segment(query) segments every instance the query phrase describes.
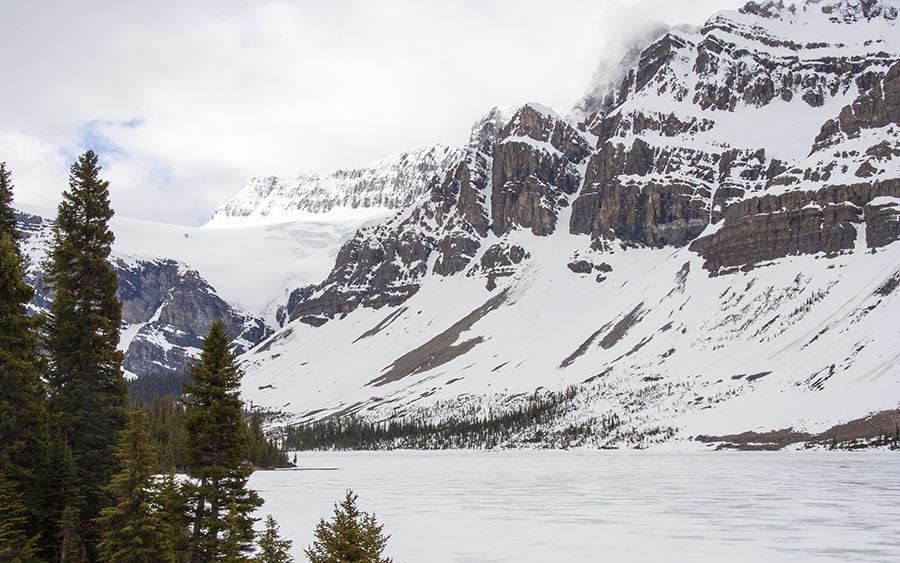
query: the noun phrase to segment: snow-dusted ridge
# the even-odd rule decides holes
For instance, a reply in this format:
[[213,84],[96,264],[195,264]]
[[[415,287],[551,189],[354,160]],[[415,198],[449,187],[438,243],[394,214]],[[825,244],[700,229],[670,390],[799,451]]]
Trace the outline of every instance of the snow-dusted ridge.
[[253,178],[243,190],[214,212],[206,227],[211,228],[273,224],[302,220],[366,220],[379,219],[394,210],[409,206],[424,193],[434,177],[443,175],[460,159],[460,150],[438,144],[390,156],[357,168],[336,170],[327,174],[307,173],[288,178],[271,177]]

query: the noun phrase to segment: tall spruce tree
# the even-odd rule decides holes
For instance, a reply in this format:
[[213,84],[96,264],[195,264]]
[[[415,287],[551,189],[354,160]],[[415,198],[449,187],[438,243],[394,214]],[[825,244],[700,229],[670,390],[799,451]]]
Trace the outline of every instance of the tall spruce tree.
[[38,353],[38,331],[40,318],[27,315],[27,306],[33,295],[33,290],[24,281],[23,260],[17,243],[19,236],[11,203],[13,198],[11,175],[4,163],[0,163],[0,476],[5,484],[19,495],[19,506],[23,511],[14,520],[23,526],[22,531],[28,538],[36,537],[42,528],[41,515],[45,510],[39,501],[38,486],[41,464],[47,450],[48,432],[45,406],[46,390],[40,378],[40,357]]
[[191,366],[191,382],[185,385],[185,394],[182,398],[186,406],[187,456],[187,473],[193,480],[191,499],[193,511],[192,520],[192,563],[209,563],[222,561],[226,555],[234,559],[235,554],[250,552],[254,536],[252,512],[263,503],[258,494],[246,487],[250,472],[244,464],[247,445],[247,436],[242,427],[242,403],[238,393],[242,374],[230,349],[223,322],[218,320],[211,325],[199,362]]
[[55,294],[50,312],[45,346],[49,360],[50,408],[55,428],[71,449],[77,466],[80,504],[77,508],[85,531],[84,540],[89,558],[94,560],[99,537],[93,522],[110,500],[106,486],[120,466],[114,454],[118,432],[125,428],[127,391],[121,368],[123,356],[118,349],[121,305],[116,296],[117,277],[108,260],[114,237],[107,224],[114,214],[109,203],[109,183],[101,179],[97,155],[89,150],[78,158],[71,168],[68,190],[64,193],[52,231],[46,278]]
[[[0,235],[0,461],[4,467],[7,463],[21,464],[35,457],[28,452],[34,447],[34,429],[44,421],[44,389],[38,371],[38,343],[36,319],[28,316],[26,307],[33,294],[32,289],[25,283],[21,257],[12,239],[7,235]],[[17,471],[27,471],[27,467],[20,467]]]
[[11,172],[7,167],[6,162],[0,162],[0,237],[7,234],[15,240],[20,239],[20,234],[17,229],[15,215],[12,207],[13,195],[13,186],[11,176]]
[[174,532],[161,509],[158,492],[155,487],[153,472],[156,464],[147,433],[147,417],[142,410],[133,410],[125,430],[122,434],[116,455],[122,465],[122,470],[114,476],[109,488],[117,504],[102,509],[98,523],[103,530],[102,539],[98,546],[99,559],[105,563],[175,563]]
[[0,235],[0,478],[19,494],[23,510],[23,532],[29,537],[35,536],[42,528],[41,517],[45,507],[40,503],[39,486],[41,463],[47,450],[47,433],[45,403],[45,390],[38,372],[37,319],[26,315],[26,305],[33,294],[31,288],[25,283],[18,250],[9,235]]

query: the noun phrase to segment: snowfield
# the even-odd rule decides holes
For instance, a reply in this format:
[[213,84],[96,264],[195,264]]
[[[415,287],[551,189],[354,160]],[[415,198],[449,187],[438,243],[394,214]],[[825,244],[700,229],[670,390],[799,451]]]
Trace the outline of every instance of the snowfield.
[[[341,246],[363,225],[383,220],[391,214],[391,210],[363,209],[352,213],[311,215],[303,220],[258,225],[232,226],[228,228],[211,226],[189,227],[114,216],[109,224],[116,237],[113,247],[113,258],[131,262],[137,259],[170,259],[198,272],[214,289],[221,298],[239,310],[261,317],[274,326],[277,306],[285,304],[292,289],[320,281],[327,275]],[[42,261],[50,235],[35,240],[26,250],[36,264]],[[57,211],[34,206],[16,204],[22,211],[53,220]]]
[[[839,256],[810,255],[785,258],[742,272],[710,277],[701,258],[688,249],[621,249],[597,254],[588,249],[588,238],[561,234],[545,238],[518,231],[509,241],[525,246],[532,255],[513,276],[498,280],[498,288],[489,293],[482,276],[426,277],[420,291],[401,306],[376,310],[362,308],[317,328],[296,321],[242,357],[246,371],[242,395],[253,404],[294,414],[297,421],[348,411],[375,419],[420,413],[437,420],[452,414],[449,405],[481,405],[483,412],[510,405],[509,398],[542,388],[559,390],[578,384],[583,398],[559,427],[615,412],[625,423],[620,434],[599,439],[596,444],[652,445],[653,440],[629,439],[627,431],[674,428],[676,440],[684,441],[700,434],[714,435],[790,428],[814,432],[881,410],[898,408],[900,291],[880,295],[879,289],[900,273],[900,243],[871,252],[862,247]],[[437,365],[395,369],[412,349],[444,354],[449,347],[429,348],[445,331],[505,291],[500,304],[464,327],[450,342],[460,353]],[[598,283],[597,274],[574,274],[566,265],[575,257],[611,267]]]
[[278,520],[283,536],[293,540],[293,557],[303,561],[302,550],[310,544],[317,519],[329,516],[348,487],[359,495],[358,507],[374,512],[390,538],[386,552],[397,563],[540,563],[651,562],[886,562],[900,560],[900,457],[884,452],[846,453],[823,452],[739,453],[704,454],[581,450],[568,452],[528,451],[483,452],[299,453],[301,469],[335,469],[328,471],[261,471],[253,474],[250,483],[267,500],[260,514],[271,514]]

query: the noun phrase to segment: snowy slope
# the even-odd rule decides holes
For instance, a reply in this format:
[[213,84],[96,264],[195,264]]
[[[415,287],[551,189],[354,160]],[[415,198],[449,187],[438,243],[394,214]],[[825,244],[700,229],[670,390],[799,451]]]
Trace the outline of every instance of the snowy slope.
[[[382,210],[365,218],[336,220],[324,218],[239,228],[190,227],[153,222],[116,216],[109,225],[116,236],[113,259],[170,259],[196,270],[211,284],[223,299],[237,308],[257,316],[264,316],[273,322],[277,307],[285,302],[290,289],[318,281],[330,270],[339,247],[361,226],[370,220],[387,216]],[[35,266],[43,260],[49,236],[49,221],[56,215],[53,211],[26,205],[16,205],[23,211],[46,219],[47,223],[39,237],[28,243],[25,249]]]
[[669,31],[645,49],[607,94],[592,93],[594,113],[577,125],[536,104],[525,105],[479,145],[466,147],[466,159],[431,188],[429,197],[377,226],[362,230],[343,247],[327,279],[307,293],[291,313],[292,322],[244,357],[246,398],[303,422],[352,413],[376,421],[470,419],[511,411],[540,395],[569,389],[564,410],[536,436],[518,436],[519,443],[645,446],[674,439],[791,428],[817,434],[837,424],[900,407],[900,290],[900,179],[896,146],[900,119],[898,2],[807,1],[796,4],[750,3],[739,12],[716,13],[701,29]]
[[[900,275],[900,244],[872,254],[864,249],[831,259],[820,256],[795,257],[737,275],[709,277],[700,258],[687,249],[632,249],[593,254],[585,238],[570,235],[541,239],[519,233],[532,256],[528,264],[491,294],[481,278],[429,276],[418,293],[400,307],[356,310],[344,319],[316,328],[296,322],[244,357],[249,375],[243,395],[254,403],[317,417],[350,409],[383,417],[432,407],[431,417],[452,414],[448,407],[461,397],[498,408],[516,394],[581,384],[579,409],[563,425],[614,412],[626,423],[622,431],[648,431],[662,423],[678,429],[680,437],[793,427],[814,431],[879,410],[897,408],[900,397],[900,335],[896,329],[900,311],[900,291],[881,296],[876,290]],[[503,303],[460,334],[451,344],[483,339],[468,352],[439,366],[379,386],[378,381],[406,353],[428,342],[505,289],[508,293]],[[613,267],[600,284],[593,275],[572,273],[565,264],[575,254]],[[616,341],[614,327],[636,310],[638,319]],[[600,444],[620,440],[601,436]],[[366,336],[380,325],[382,331]]]

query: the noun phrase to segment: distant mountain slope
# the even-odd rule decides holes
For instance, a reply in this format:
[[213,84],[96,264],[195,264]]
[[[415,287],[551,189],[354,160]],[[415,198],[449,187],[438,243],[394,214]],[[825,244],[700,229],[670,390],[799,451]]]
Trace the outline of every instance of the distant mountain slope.
[[592,92],[590,115],[576,124],[537,104],[526,104],[468,145],[456,165],[430,183],[425,198],[380,224],[362,229],[342,247],[326,281],[294,293],[287,312],[292,322],[245,356],[245,395],[258,404],[285,411],[301,422],[352,413],[372,420],[438,421],[481,420],[526,406],[555,391],[554,416],[505,437],[509,444],[644,446],[673,439],[793,428],[813,432],[900,406],[900,292],[900,167],[900,34],[897,1],[809,0],[795,4],[751,2],[739,11],[717,13],[700,30],[669,30],[643,50],[606,94]]
[[[112,262],[119,275],[119,297],[123,304],[122,349],[126,352],[125,369],[134,376],[152,373],[183,372],[202,347],[202,340],[214,318],[224,318],[236,352],[243,353],[284,323],[291,289],[323,280],[332,267],[339,247],[361,226],[384,219],[395,210],[420,198],[433,174],[441,172],[461,151],[440,145],[387,158],[356,170],[338,171],[301,186],[286,181],[262,194],[262,181],[256,181],[216,213],[216,217],[202,229],[115,217],[111,225],[116,237]],[[44,292],[41,269],[48,242],[53,212],[25,207],[18,214],[27,261],[28,281],[39,290],[31,305],[34,312],[49,309],[53,294]]]
[[378,217],[386,212],[412,205],[423,193],[433,176],[443,176],[459,157],[460,150],[442,145],[434,145],[394,155],[357,168],[336,170],[327,174],[307,173],[288,178],[271,177],[253,178],[243,190],[214,212],[207,226],[213,227],[244,226],[324,217],[349,218],[367,218]]
[[[243,312],[226,302],[200,274],[185,263],[168,258],[144,256],[138,257],[121,253],[117,243],[111,262],[118,275],[118,296],[122,304],[122,329],[120,347],[125,353],[124,370],[132,376],[184,372],[188,362],[199,354],[204,336],[213,320],[222,317],[237,352],[244,352],[273,332],[261,318]],[[54,295],[44,285],[42,267],[50,237],[51,220],[19,210],[17,217],[23,236],[22,246],[25,252],[26,280],[38,290],[30,306],[34,312],[48,311]],[[127,239],[123,231],[140,223],[117,219],[111,226]],[[165,226],[151,227],[158,237]]]

